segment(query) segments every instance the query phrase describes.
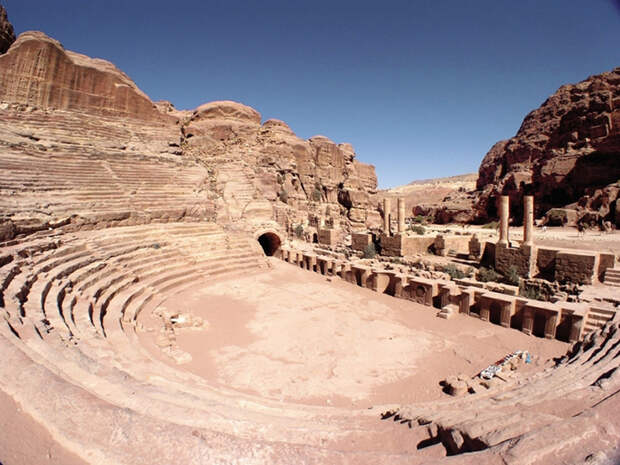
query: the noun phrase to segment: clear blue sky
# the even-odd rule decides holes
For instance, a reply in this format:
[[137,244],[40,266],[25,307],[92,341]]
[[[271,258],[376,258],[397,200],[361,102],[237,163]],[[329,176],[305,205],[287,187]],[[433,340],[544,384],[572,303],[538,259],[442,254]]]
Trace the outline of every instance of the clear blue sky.
[[357,1],[224,1],[188,0],[181,2],[154,0],[1,0],[17,32],[40,29],[61,42],[68,49],[112,61],[138,84],[153,100],[168,99],[179,109],[192,109],[205,102],[223,99],[239,101],[257,109],[264,118],[282,118],[303,139],[320,133],[337,142],[352,142],[361,161],[375,164],[381,188],[399,185],[418,179],[476,172],[482,158],[496,141],[513,136],[525,115],[538,106],[560,86],[620,66],[620,0],[601,0]]

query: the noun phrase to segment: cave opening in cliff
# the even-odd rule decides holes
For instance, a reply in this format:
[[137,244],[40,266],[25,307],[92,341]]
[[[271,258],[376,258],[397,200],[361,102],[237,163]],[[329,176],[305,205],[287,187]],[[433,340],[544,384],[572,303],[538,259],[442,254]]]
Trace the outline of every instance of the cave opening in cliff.
[[280,247],[281,241],[277,234],[269,232],[263,234],[258,237],[258,241],[262,248],[266,256],[273,256]]

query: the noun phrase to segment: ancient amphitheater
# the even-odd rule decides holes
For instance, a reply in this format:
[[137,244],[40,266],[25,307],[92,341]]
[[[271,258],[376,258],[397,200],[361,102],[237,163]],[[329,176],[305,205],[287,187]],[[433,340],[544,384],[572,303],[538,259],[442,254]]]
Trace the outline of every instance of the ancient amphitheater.
[[[431,246],[440,257],[452,249],[484,262],[485,237],[406,234],[404,204],[400,202],[392,225],[390,203],[378,205],[374,168],[357,161],[352,147],[319,137],[301,141],[281,120],[266,121],[253,109],[234,102],[213,102],[183,113],[165,102],[152,103],[129,78],[109,63],[70,52],[42,33],[28,32],[15,39],[3,23],[0,63],[0,402],[0,463],[5,464],[355,464],[480,463],[499,464],[620,463],[620,349],[616,257],[608,251],[576,252],[533,244],[531,200],[525,199],[525,238],[519,246],[508,241],[508,203],[502,200],[500,236],[491,231],[488,242],[498,269],[506,263],[518,263],[522,276],[554,264],[556,276],[578,277],[604,297],[575,302],[542,302],[517,296],[514,288],[417,272],[405,258]],[[474,375],[517,348],[528,351],[533,361],[486,382]],[[361,252],[374,241],[383,245],[382,258],[363,260]],[[444,394],[440,382],[455,395]]]

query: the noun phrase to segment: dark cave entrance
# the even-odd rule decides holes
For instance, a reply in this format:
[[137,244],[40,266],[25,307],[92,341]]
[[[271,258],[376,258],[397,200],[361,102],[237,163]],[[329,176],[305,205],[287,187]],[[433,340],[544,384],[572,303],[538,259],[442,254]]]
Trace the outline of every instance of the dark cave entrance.
[[269,232],[263,234],[258,237],[258,241],[262,248],[266,256],[273,256],[277,251],[280,247],[281,241],[277,234]]

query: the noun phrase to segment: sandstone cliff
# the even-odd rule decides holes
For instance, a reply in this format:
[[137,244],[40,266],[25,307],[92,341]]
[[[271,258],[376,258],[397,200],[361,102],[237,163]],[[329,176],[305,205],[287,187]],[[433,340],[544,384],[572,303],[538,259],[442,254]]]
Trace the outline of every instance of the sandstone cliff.
[[[612,71],[591,77],[577,84],[563,86],[537,109],[528,114],[514,138],[496,143],[484,158],[480,166],[477,187],[479,194],[477,209],[478,219],[482,221],[496,216],[496,197],[502,194],[510,196],[512,211],[518,220],[522,207],[522,197],[523,193],[535,195],[537,215],[541,214],[553,207],[562,207],[615,182],[620,178],[620,67]],[[613,219],[612,211],[616,208],[612,203],[600,219]]]
[[178,111],[167,101],[154,103],[123,73],[111,63],[64,50],[61,44],[40,32],[28,32],[21,35],[0,59],[0,167],[5,175],[0,182],[0,241],[16,235],[59,226],[77,228],[176,220],[216,220],[236,227],[255,229],[264,224],[277,222],[290,231],[302,224],[306,230],[325,225],[347,230],[380,224],[380,217],[375,208],[377,180],[373,167],[357,161],[352,145],[335,143],[320,135],[307,140],[299,139],[283,121],[271,120],[262,123],[258,111],[239,103],[227,101],[206,103],[193,111]]
[[406,216],[425,216],[435,223],[464,222],[470,221],[472,217],[472,206],[477,178],[478,174],[467,174],[441,178],[418,180],[405,185],[378,192],[379,201],[387,197],[394,199],[391,203],[392,214],[396,215],[397,203],[395,199],[400,197],[405,198]]
[[64,50],[60,43],[40,32],[25,32],[19,36],[6,53],[0,57],[0,102],[18,103],[29,107],[64,110],[81,111],[95,115],[104,115],[136,118],[144,120],[160,120],[173,117],[163,115],[143,92],[123,73],[112,64],[104,60],[90,58],[80,54]]
[[236,102],[224,101],[208,103],[197,108],[183,125],[183,149],[188,155],[204,161],[215,175],[214,181],[223,201],[221,214],[230,219],[243,218],[254,221],[263,221],[272,216],[272,207],[275,208],[275,219],[285,226],[303,223],[316,227],[323,223],[336,227],[364,229],[368,225],[379,224],[379,216],[375,209],[377,181],[373,166],[356,161],[353,147],[349,144],[337,144],[325,137],[316,136],[308,140],[299,139],[285,122],[271,119],[261,124],[261,116],[256,110]]
[[15,35],[13,27],[11,23],[9,22],[5,8],[0,4],[0,55],[6,52],[15,40]]

